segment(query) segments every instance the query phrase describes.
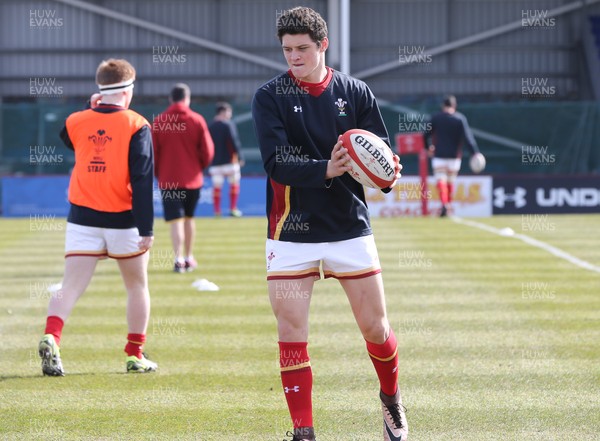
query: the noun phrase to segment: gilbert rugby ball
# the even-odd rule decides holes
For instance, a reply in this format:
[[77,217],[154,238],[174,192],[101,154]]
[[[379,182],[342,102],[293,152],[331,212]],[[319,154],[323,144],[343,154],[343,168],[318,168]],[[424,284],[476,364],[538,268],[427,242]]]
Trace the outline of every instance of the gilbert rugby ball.
[[485,157],[480,153],[475,153],[477,154],[472,155],[469,161],[469,165],[472,172],[475,173],[479,173],[483,171],[485,169],[486,163]]
[[380,138],[376,135],[368,131],[360,129],[352,129],[345,132],[342,136],[342,144],[348,151],[350,165],[352,168],[348,173],[357,181],[365,186],[373,188],[388,188],[395,180],[393,153],[389,146]]

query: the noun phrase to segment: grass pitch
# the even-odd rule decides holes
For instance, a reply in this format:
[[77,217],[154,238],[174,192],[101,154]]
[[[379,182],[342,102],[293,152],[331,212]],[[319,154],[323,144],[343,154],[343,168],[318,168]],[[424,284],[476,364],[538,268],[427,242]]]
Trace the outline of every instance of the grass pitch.
[[[49,286],[60,281],[63,263],[64,219],[0,220],[0,440],[116,440],[125,439],[226,441],[230,440],[281,441],[291,426],[279,380],[276,329],[266,294],[264,251],[266,224],[263,218],[199,219],[196,253],[202,269],[182,276],[171,272],[172,258],[167,226],[158,219],[150,264],[152,307],[146,350],[159,365],[157,374],[125,375],[125,293],[114,261],[100,261],[94,279],[65,326],[61,350],[66,378],[42,378],[36,347],[44,327]],[[472,440],[600,440],[600,276],[517,240],[439,219],[386,219],[373,222],[384,273],[389,316],[400,343],[400,382],[408,409],[411,441]],[[316,427],[319,441],[381,441],[381,421],[376,377],[342,291],[335,280],[318,281],[312,303],[310,349],[315,377],[314,400]],[[600,265],[599,216],[494,217],[480,222],[499,227],[507,227],[549,243],[595,265]],[[220,286],[219,292],[197,292],[191,285],[197,278],[206,278]]]

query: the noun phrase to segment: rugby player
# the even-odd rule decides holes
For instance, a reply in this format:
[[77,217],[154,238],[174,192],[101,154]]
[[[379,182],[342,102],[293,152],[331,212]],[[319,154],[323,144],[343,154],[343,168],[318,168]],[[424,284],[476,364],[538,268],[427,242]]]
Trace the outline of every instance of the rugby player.
[[128,329],[126,351],[126,371],[138,373],[156,371],[157,364],[149,360],[143,352],[150,312],[150,301],[147,272],[149,256],[148,251],[153,243],[153,155],[150,125],[146,119],[130,109],[136,73],[132,65],[124,59],[111,59],[101,62],[97,69],[96,82],[101,92],[92,96],[92,108],[70,114],[60,136],[68,148],[74,150],[75,160],[68,191],[70,206],[66,229],[64,274],[61,288],[53,294],[49,302],[45,332],[38,346],[43,375],[64,376],[64,371],[60,355],[60,344],[64,325],[77,301],[89,285],[99,259],[110,257],[116,259],[127,293],[127,317]]
[[[384,427],[384,441],[406,441],[408,429],[398,381],[399,362],[397,341],[387,317],[381,268],[372,231],[363,187],[349,175],[349,155],[339,139],[345,131],[355,128],[371,131],[389,143],[389,137],[374,96],[365,83],[327,67],[324,56],[329,46],[326,23],[316,11],[305,7],[297,7],[283,12],[277,19],[277,34],[289,69],[261,86],[256,92],[252,104],[252,112],[264,167],[267,173],[267,208],[268,228],[266,246],[267,281],[270,300],[277,322],[281,379],[293,426],[292,441],[315,441],[312,401],[313,376],[307,347],[309,307],[315,281],[321,277],[338,279],[347,296],[379,379]],[[396,180],[400,175],[399,157],[394,156]],[[353,439],[350,433],[341,435],[335,439]],[[334,355],[338,349],[331,346],[330,350]]]
[[238,208],[238,201],[240,190],[241,173],[240,168],[244,163],[240,141],[238,136],[236,124],[231,120],[232,116],[232,108],[230,104],[226,102],[218,102],[216,106],[216,114],[213,120],[209,125],[209,129],[215,146],[215,155],[212,163],[208,170],[213,184],[213,204],[215,216],[221,216],[221,197],[222,187],[225,179],[227,179],[229,184],[229,204],[230,208],[229,212],[230,216],[237,217],[242,216],[242,212]]
[[477,144],[465,116],[456,110],[457,106],[457,101],[454,95],[448,95],[443,98],[441,111],[432,116],[429,126],[429,130],[425,132],[425,143],[428,147],[428,153],[432,160],[432,166],[441,203],[440,217],[447,216],[451,205],[455,181],[461,166],[462,146],[466,145],[472,155],[479,152]]

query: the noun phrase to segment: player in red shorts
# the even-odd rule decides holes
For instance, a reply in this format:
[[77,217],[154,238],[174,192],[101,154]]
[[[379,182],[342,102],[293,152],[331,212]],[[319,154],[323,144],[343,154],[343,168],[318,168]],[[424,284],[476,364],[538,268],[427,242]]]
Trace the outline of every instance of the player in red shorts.
[[50,299],[45,331],[38,348],[44,375],[64,376],[59,346],[64,325],[77,301],[89,285],[99,259],[110,257],[116,259],[127,293],[127,305],[128,341],[125,347],[127,372],[153,372],[158,367],[141,352],[146,339],[146,331],[150,313],[150,302],[147,272],[149,256],[147,252],[153,244],[153,157],[150,125],[142,116],[128,109],[133,95],[135,70],[127,60],[110,59],[99,64],[95,77],[101,93],[92,95],[92,108],[70,114],[60,135],[67,147],[75,151],[75,163],[70,180],[68,198],[71,205],[67,222],[65,245],[65,266],[62,286]]
[[[396,338],[387,318],[381,269],[370,223],[363,187],[349,175],[348,156],[339,136],[349,129],[358,128],[373,132],[389,143],[389,138],[374,96],[365,83],[326,67],[325,54],[328,47],[327,25],[320,15],[310,8],[298,7],[283,12],[277,21],[277,32],[289,70],[266,83],[257,90],[251,105],[264,167],[268,175],[267,186],[268,237],[266,251],[268,290],[278,329],[281,379],[293,425],[293,441],[315,441],[312,404],[312,369],[307,347],[309,307],[314,283],[321,275],[338,279],[347,296],[379,379],[384,423],[383,439],[389,441],[406,441],[408,432],[405,413],[398,384],[398,350]],[[353,439],[350,433],[336,438],[342,440]],[[396,179],[401,169],[396,155]]]

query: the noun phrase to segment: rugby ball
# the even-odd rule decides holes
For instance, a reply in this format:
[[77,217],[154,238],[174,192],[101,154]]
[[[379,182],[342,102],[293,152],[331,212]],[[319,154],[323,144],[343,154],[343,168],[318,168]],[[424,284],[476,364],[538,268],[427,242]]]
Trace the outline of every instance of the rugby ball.
[[389,146],[380,138],[376,135],[368,131],[360,129],[352,129],[345,132],[342,136],[342,144],[347,149],[350,159],[349,163],[352,168],[348,173],[357,181],[365,186],[373,188],[387,188],[394,182],[395,178],[393,153]]
[[476,153],[470,157],[469,164],[470,168],[473,173],[479,173],[483,171],[485,169],[486,163],[485,157],[480,153]]

